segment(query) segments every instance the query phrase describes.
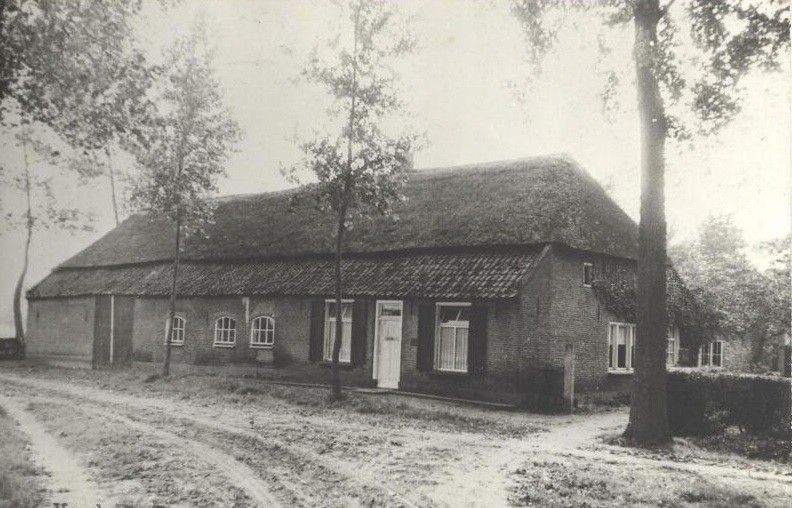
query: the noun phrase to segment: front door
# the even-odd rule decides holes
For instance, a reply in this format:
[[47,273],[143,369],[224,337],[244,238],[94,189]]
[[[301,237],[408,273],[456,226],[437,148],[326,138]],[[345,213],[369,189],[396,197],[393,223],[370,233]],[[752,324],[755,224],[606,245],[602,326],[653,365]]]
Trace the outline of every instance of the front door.
[[402,301],[377,301],[377,328],[376,332],[377,342],[377,377],[378,387],[398,389],[400,377],[401,342],[402,332]]

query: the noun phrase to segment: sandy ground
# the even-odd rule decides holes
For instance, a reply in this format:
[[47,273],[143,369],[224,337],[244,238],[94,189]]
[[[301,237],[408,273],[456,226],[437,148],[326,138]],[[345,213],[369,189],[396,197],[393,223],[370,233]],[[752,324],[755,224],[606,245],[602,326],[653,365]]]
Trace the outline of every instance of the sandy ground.
[[[59,461],[72,460],[73,470],[86,472],[71,490],[91,498],[111,500],[109,506],[501,506],[553,499],[533,496],[534,490],[559,481],[594,463],[608,469],[589,472],[606,478],[626,469],[648,481],[662,474],[691,483],[694,494],[672,499],[671,506],[721,506],[695,494],[701,485],[733,500],[730,488],[749,493],[754,506],[787,506],[792,494],[792,471],[787,467],[713,457],[698,461],[640,453],[602,443],[597,436],[617,432],[626,424],[627,410],[592,415],[554,416],[486,411],[474,408],[457,408],[447,413],[437,401],[388,402],[387,413],[379,405],[356,412],[347,407],[320,410],[267,395],[198,397],[195,392],[166,390],[149,392],[135,386],[122,393],[109,383],[57,379],[63,372],[28,373],[0,371],[1,392],[17,410],[14,414],[32,425],[31,440],[41,447],[59,446]],[[624,506],[655,504],[653,498],[629,499]],[[49,467],[47,453],[41,453],[45,467]],[[76,501],[69,506],[90,506]],[[617,495],[608,490],[609,501]]]

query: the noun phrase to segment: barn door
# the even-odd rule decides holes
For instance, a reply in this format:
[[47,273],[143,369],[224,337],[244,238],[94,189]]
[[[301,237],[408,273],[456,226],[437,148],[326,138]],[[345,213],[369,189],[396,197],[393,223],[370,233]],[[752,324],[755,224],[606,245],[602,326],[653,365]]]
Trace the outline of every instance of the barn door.
[[95,307],[94,322],[93,345],[93,352],[92,365],[94,369],[109,366],[110,362],[112,317],[112,296],[96,296]]
[[135,297],[127,296],[115,296],[113,304],[111,307],[114,313],[113,324],[113,328],[111,336],[112,342],[112,362],[113,366],[121,366],[129,364],[131,360],[132,350],[132,339]]

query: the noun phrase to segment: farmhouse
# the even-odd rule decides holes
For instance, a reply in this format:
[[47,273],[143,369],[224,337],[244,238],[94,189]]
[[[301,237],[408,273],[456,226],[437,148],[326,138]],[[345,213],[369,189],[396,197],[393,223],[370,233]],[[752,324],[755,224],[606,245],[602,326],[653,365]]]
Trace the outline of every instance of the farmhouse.
[[[405,189],[406,200],[395,207],[393,215],[359,222],[349,234],[343,267],[346,300],[339,310],[333,302],[332,219],[308,207],[290,206],[297,190],[218,199],[215,220],[204,237],[191,237],[186,240],[178,290],[177,325],[171,336],[174,362],[195,365],[257,365],[292,374],[293,379],[313,380],[327,376],[335,320],[343,319],[342,353],[343,383],[507,399],[534,393],[555,382],[567,345],[574,346],[577,390],[603,389],[630,376],[636,327],[603,304],[591,287],[594,280],[618,272],[635,273],[638,228],[586,171],[565,155],[412,172]],[[134,215],[101,239],[61,265],[28,292],[28,355],[92,362],[94,366],[162,360],[168,301],[173,228],[169,223]],[[679,334],[670,334],[669,361],[673,363],[679,354]]]

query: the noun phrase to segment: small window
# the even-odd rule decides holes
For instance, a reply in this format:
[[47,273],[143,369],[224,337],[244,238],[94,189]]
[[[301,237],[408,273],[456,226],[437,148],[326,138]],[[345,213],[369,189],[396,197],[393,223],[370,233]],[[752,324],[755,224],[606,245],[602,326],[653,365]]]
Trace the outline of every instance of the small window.
[[470,304],[437,304],[437,329],[435,345],[435,370],[443,372],[468,372],[468,347],[470,312]]
[[215,324],[214,345],[217,346],[228,347],[234,345],[236,340],[236,322],[233,318],[227,317],[222,317],[216,320]]
[[699,358],[698,365],[719,368],[723,367],[723,357],[724,343],[720,340],[716,340],[708,343],[702,344],[699,350]]
[[266,316],[262,316],[254,319],[251,324],[251,330],[250,347],[269,348],[274,345],[274,319]]
[[[338,362],[351,363],[351,339],[352,317],[352,300],[346,300],[342,302],[341,314],[342,326],[342,333],[341,348]],[[325,307],[325,323],[324,352],[323,359],[326,361],[332,361],[333,346],[335,341],[336,325],[336,302],[327,300]]]
[[[171,338],[170,343],[173,345],[183,345],[185,337],[186,321],[183,317],[175,316],[171,333]],[[165,320],[165,330],[167,335],[168,323],[169,319],[167,317]]]
[[677,350],[677,342],[674,337],[670,337],[667,339],[666,362],[667,366],[673,366],[676,364]]
[[583,263],[583,285],[586,287],[591,287],[594,279],[594,267],[592,263]]
[[609,325],[608,340],[608,369],[612,372],[631,372],[633,369],[633,362],[635,342],[635,325],[631,324],[617,323],[612,323]]

